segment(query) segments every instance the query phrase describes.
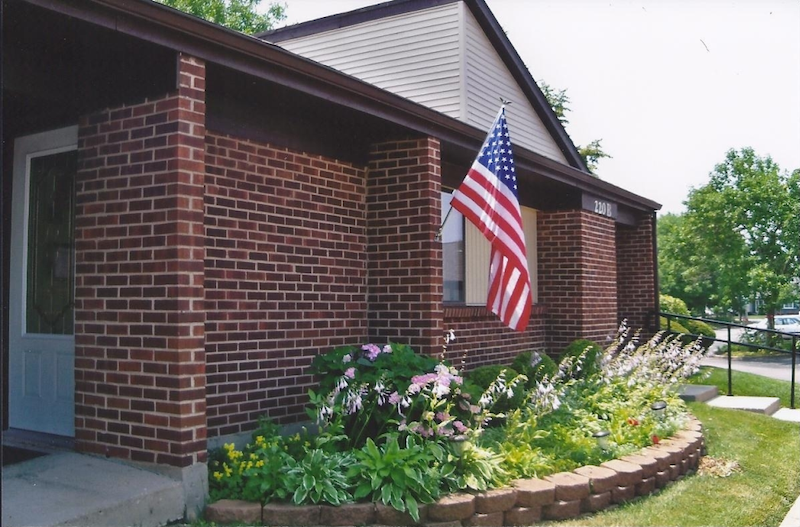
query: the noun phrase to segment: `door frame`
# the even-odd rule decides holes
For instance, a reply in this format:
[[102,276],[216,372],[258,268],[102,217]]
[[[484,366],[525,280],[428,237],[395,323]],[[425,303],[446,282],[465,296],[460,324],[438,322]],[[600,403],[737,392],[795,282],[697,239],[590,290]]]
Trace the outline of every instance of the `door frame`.
[[[10,257],[9,310],[8,316],[9,330],[8,345],[9,361],[8,424],[9,428],[15,428],[15,415],[16,393],[12,387],[23,381],[15,377],[10,370],[15,353],[21,353],[20,345],[26,334],[25,318],[27,297],[27,257],[29,217],[30,178],[29,170],[32,158],[76,150],[78,141],[78,125],[67,127],[19,137],[14,140]],[[71,335],[39,335],[40,340],[71,345],[74,353],[75,334]],[[72,414],[73,427],[69,435],[74,436],[74,421],[75,411],[73,403]],[[62,432],[52,432],[63,436]]]

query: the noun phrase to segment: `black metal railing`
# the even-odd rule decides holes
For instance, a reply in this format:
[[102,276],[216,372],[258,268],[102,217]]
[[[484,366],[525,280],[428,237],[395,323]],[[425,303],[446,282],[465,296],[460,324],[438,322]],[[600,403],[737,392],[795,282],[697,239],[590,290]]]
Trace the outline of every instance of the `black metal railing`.
[[[773,329],[763,329],[735,323],[663,312],[657,314],[666,319],[666,331],[673,333],[679,333],[670,329],[672,319],[679,319],[699,321],[714,326],[721,326],[727,328],[727,339],[689,333],[683,333],[692,338],[700,338],[711,341],[725,343],[727,344],[728,396],[733,396],[732,367],[732,345],[735,344],[740,346],[791,354],[790,408],[795,409],[795,396],[797,356],[800,352],[797,345],[800,341],[800,335],[778,331]],[[739,340],[733,341],[731,333],[732,328],[740,328],[744,330],[743,334],[750,338],[754,335],[764,335],[766,344]],[[769,335],[775,335],[783,339],[791,339],[791,350],[770,345]]]

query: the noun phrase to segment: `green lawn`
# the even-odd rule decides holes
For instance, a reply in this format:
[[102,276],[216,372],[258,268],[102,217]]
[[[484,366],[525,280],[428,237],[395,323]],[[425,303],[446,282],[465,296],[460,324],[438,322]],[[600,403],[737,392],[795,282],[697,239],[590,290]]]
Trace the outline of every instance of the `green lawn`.
[[[737,461],[742,469],[727,477],[696,474],[685,478],[648,497],[640,498],[622,506],[573,520],[545,524],[558,527],[579,526],[778,526],[800,493],[800,425],[749,412],[714,408],[701,403],[689,403],[690,409],[704,425],[708,457]],[[779,396],[784,406],[789,406],[789,383],[740,372],[732,372],[735,395]],[[694,379],[695,384],[716,384],[722,393],[727,392],[727,370],[713,368],[703,369],[711,375],[704,379],[701,374]],[[795,397],[800,404],[800,389]]]
[[[743,372],[732,371],[732,379],[733,395],[761,396],[770,397],[779,397],[783,407],[789,408],[791,391],[789,382],[777,380]],[[728,379],[727,374],[727,369],[703,367],[701,373],[689,380],[690,384],[713,385],[718,387],[720,394],[727,394]],[[795,405],[800,408],[800,378],[798,378],[795,387]]]

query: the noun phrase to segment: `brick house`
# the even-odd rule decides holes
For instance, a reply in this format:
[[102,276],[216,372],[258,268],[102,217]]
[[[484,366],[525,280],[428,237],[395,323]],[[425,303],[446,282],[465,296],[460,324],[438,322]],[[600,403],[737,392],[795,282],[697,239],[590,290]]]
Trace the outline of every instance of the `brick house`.
[[[656,306],[655,203],[592,176],[483,0],[401,0],[264,35],[271,43],[236,33],[145,0],[3,0],[3,428],[68,437],[79,451],[174,467],[187,479],[202,479],[208,445],[251,429],[259,415],[287,424],[303,418],[306,391],[314,381],[305,371],[315,355],[345,343],[405,341],[424,353],[439,353],[444,330],[454,329],[458,338],[447,350],[455,358],[467,352],[467,366],[508,361],[530,348],[556,352],[576,337],[605,341],[623,317],[640,327]],[[524,334],[509,331],[484,308],[487,247],[470,227],[451,217],[442,242],[435,237],[449,199],[475,156],[498,105],[498,95],[513,100],[508,112],[515,150],[535,300],[531,322]],[[331,38],[373,49],[373,55],[346,66],[359,49],[333,46]],[[492,64],[492,79],[481,77],[475,61]],[[417,33],[402,30],[403,24],[429,24]]]

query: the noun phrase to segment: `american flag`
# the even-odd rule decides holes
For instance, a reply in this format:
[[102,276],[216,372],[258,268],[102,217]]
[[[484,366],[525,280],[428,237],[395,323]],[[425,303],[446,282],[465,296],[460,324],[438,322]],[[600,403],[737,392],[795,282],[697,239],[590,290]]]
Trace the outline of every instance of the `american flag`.
[[478,155],[461,185],[453,196],[451,204],[477,227],[489,241],[492,247],[491,254],[487,308],[499,317],[507,326],[518,331],[524,331],[529,322],[532,300],[525,242],[518,196],[512,146],[504,111],[502,106]]

